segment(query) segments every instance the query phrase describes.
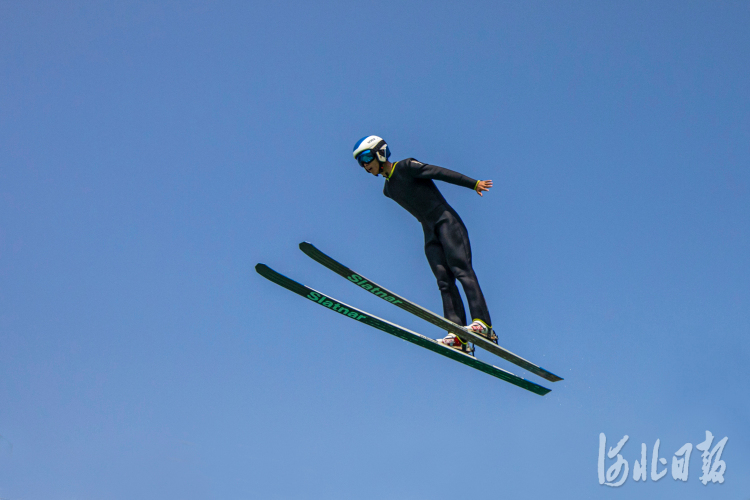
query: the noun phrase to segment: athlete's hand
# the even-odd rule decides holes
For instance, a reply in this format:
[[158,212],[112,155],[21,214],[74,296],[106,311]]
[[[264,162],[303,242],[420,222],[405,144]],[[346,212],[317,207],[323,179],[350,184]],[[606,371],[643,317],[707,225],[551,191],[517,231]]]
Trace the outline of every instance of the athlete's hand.
[[486,180],[482,181],[479,181],[476,186],[476,191],[481,197],[483,191],[488,191],[492,186],[493,185],[492,180]]

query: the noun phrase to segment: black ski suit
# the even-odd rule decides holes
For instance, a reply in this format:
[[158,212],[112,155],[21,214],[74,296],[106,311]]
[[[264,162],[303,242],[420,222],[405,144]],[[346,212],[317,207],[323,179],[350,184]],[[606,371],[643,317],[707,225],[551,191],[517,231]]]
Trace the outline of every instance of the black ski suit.
[[394,200],[419,220],[423,227],[425,239],[425,252],[430,266],[436,278],[442,297],[444,317],[460,325],[467,325],[465,310],[455,280],[460,280],[467,299],[472,319],[478,319],[491,326],[490,316],[476,276],[472,267],[471,249],[467,230],[460,217],[444,198],[432,180],[435,179],[472,189],[476,187],[478,181],[456,172],[433,165],[424,164],[412,158],[395,162],[390,176],[386,176],[384,195]]

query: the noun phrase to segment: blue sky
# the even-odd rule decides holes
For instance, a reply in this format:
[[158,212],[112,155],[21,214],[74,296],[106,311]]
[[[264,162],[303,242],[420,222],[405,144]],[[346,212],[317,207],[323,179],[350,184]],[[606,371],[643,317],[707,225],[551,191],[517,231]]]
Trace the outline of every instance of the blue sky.
[[[107,498],[545,498],[736,499],[750,496],[750,401],[746,373],[750,347],[750,8],[747,2],[629,2],[352,3],[348,2],[0,2],[0,499]],[[350,157],[354,142],[369,133],[386,137],[396,159],[413,157],[496,184],[484,198],[457,186],[439,186],[469,228],[474,261],[502,345],[566,378],[543,398],[316,306],[258,276],[252,268],[258,262],[355,306],[436,339],[442,331],[359,290],[300,253],[296,244],[306,240],[372,279],[435,311],[441,298],[424,256],[421,227],[408,213],[382,195],[382,180],[365,174]],[[633,481],[641,443],[647,444],[649,470],[656,439],[671,472],[672,455],[685,443],[700,444],[707,430],[726,442],[724,484],[701,484],[701,454],[693,448],[688,480]],[[632,475],[617,489],[598,484],[599,433],[606,433],[608,449],[628,434],[622,453]],[[484,352],[478,357],[538,382],[544,381]]]

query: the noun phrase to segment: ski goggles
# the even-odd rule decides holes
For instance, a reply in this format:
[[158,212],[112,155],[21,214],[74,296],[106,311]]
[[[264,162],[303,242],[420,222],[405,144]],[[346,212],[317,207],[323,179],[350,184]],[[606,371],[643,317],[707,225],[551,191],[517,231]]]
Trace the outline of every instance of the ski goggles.
[[366,164],[370,163],[371,162],[375,159],[375,154],[376,153],[371,150],[367,150],[363,152],[357,157],[357,159],[358,163],[364,168]]

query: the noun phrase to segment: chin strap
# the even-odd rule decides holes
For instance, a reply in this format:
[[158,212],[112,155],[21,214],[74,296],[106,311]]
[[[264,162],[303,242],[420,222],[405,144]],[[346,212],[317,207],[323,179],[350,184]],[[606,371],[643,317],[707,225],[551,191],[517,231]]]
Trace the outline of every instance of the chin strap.
[[[386,162],[380,160],[380,156],[381,156],[380,152],[381,148],[386,145],[385,141],[381,139],[376,145],[372,147],[372,151],[374,154],[376,160],[378,160],[379,165],[379,169],[378,174],[383,174],[384,168],[384,163]],[[383,158],[384,156],[387,163],[387,158],[385,155],[386,151],[383,151]]]

